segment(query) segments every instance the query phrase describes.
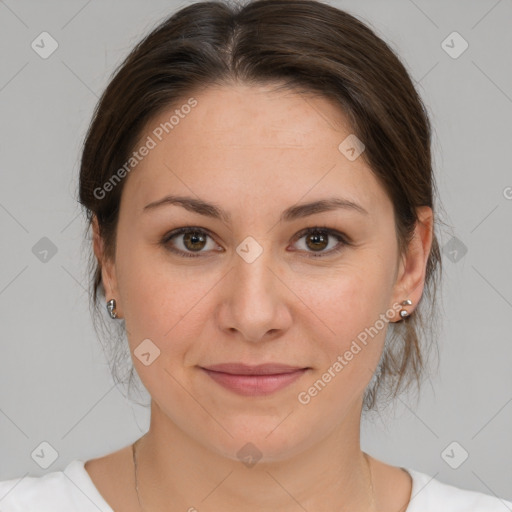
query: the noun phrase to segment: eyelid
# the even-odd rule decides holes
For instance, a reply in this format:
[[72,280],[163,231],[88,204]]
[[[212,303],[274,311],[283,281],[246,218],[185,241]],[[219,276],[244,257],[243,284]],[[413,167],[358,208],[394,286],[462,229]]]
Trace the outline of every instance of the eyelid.
[[163,236],[161,242],[167,249],[173,253],[183,257],[208,257],[208,251],[200,251],[195,253],[191,251],[183,251],[174,247],[170,243],[172,239],[181,235],[186,234],[192,232],[198,232],[205,235],[211,238],[216,244],[215,238],[208,229],[195,226],[185,226],[172,230]]
[[[322,225],[316,225],[304,228],[297,233],[292,239],[293,244],[309,233],[317,231],[326,233],[329,236],[334,237],[338,240],[338,244],[332,249],[325,252],[303,251],[299,250],[293,252],[305,252],[306,257],[312,257],[317,258],[328,257],[337,253],[342,250],[344,246],[348,246],[352,244],[351,240],[343,233],[333,228]],[[215,238],[208,229],[195,226],[183,226],[183,227],[172,230],[163,236],[161,242],[170,251],[184,257],[207,257],[210,251],[189,252],[174,248],[169,242],[175,237],[192,232],[199,232],[209,237],[216,243]]]
[[[315,258],[327,258],[340,252],[346,246],[352,245],[352,243],[348,236],[337,230],[324,225],[316,225],[302,229],[296,234],[293,240],[294,243],[299,240],[304,236],[312,232],[323,232],[332,237],[336,238],[338,242],[336,246],[328,251],[324,252],[320,251],[316,253],[313,251],[305,251],[305,256]],[[301,250],[296,252],[302,252]]]
[[308,233],[317,231],[321,232],[325,232],[329,235],[341,238],[347,243],[349,242],[349,238],[343,233],[333,228],[323,225],[312,225],[314,226],[304,228],[298,232],[295,236],[293,240],[295,241],[301,238]]

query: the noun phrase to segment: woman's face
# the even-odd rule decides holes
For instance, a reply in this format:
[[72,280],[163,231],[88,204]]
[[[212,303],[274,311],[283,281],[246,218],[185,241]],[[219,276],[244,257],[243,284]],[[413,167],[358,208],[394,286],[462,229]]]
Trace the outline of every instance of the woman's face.
[[[289,456],[318,442],[346,421],[359,421],[363,393],[380,359],[388,321],[397,321],[401,301],[410,297],[415,305],[422,293],[421,268],[409,275],[399,259],[392,204],[361,157],[353,159],[360,147],[340,144],[352,133],[341,113],[327,99],[288,92],[271,92],[269,88],[237,85],[206,89],[195,96],[196,106],[170,109],[149,123],[140,140],[151,149],[127,176],[120,208],[115,262],[102,266],[108,298],[116,298],[118,316],[125,319],[134,365],[153,400],[160,421],[176,427],[202,445],[232,459],[250,441],[268,460]],[[261,364],[276,363],[305,369],[289,385],[265,394],[238,391],[223,386],[202,368],[225,363]],[[352,202],[359,207],[301,208],[304,204],[331,200]],[[182,203],[160,202],[168,195],[196,201],[196,207]],[[196,235],[178,234],[170,239],[168,233],[183,227],[195,227]],[[175,114],[171,125],[161,128]]]

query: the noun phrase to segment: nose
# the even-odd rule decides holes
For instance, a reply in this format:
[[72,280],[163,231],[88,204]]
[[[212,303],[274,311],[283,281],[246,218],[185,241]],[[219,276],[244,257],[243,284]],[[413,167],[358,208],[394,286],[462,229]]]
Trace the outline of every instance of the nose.
[[289,301],[293,295],[284,283],[284,273],[276,261],[272,261],[272,252],[269,248],[265,248],[260,240],[257,258],[253,259],[256,246],[241,244],[233,258],[233,263],[229,274],[225,280],[221,301],[218,311],[218,317],[219,327],[226,333],[232,336],[237,334],[240,338],[254,343],[277,337],[287,330],[291,324],[292,317],[289,306]]

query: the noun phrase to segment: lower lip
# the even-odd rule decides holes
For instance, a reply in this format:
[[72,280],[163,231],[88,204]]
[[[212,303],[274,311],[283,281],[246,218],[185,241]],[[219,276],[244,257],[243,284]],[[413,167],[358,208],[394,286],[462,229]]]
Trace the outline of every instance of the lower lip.
[[248,396],[258,396],[270,394],[286,387],[302,376],[308,369],[303,369],[292,372],[282,374],[266,375],[236,375],[220,372],[213,371],[202,368],[203,371],[219,384],[228,389],[241,395]]

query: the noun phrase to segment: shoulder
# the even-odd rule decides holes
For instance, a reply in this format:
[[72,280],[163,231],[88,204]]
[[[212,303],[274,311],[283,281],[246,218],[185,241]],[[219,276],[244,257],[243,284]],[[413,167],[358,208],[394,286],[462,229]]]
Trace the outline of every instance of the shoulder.
[[0,511],[5,512],[63,512],[108,512],[113,512],[96,488],[84,468],[84,461],[76,459],[70,462],[64,470],[51,472],[39,477],[24,476],[18,478],[0,481]]
[[465,489],[444,483],[429,475],[409,468],[403,468],[411,475],[413,483],[410,502],[406,512],[507,512],[512,511],[512,502],[493,496],[479,492]]

